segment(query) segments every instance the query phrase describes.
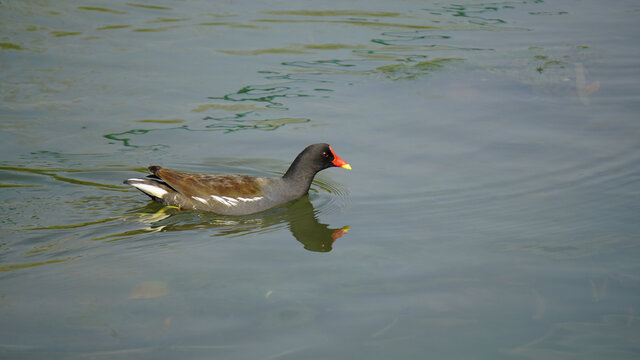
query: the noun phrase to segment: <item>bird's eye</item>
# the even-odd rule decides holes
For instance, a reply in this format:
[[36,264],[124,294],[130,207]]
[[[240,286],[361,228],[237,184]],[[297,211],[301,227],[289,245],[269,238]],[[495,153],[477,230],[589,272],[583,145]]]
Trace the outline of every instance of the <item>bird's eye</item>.
[[323,152],[322,155],[324,158],[328,158],[329,156],[330,155],[326,152]]

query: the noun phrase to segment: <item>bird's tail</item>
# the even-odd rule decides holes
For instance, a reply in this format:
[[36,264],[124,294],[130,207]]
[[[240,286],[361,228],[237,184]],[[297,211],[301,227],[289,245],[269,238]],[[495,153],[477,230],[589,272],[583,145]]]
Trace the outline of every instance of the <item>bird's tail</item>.
[[123,183],[131,185],[150,197],[154,200],[158,201],[162,201],[164,196],[170,193],[176,192],[175,190],[165,183],[160,180],[152,178],[132,178],[124,181]]

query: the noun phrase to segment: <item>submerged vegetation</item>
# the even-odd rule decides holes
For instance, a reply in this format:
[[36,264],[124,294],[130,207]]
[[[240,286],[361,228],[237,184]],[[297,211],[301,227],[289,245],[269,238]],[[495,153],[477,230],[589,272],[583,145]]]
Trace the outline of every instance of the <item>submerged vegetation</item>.
[[395,80],[406,79],[412,79],[418,76],[428,74],[434,71],[440,70],[444,65],[454,62],[466,60],[462,58],[439,58],[433,60],[420,62],[413,64],[407,63],[403,63],[388,65],[377,67],[374,71],[374,73],[379,73],[383,74],[387,77]]

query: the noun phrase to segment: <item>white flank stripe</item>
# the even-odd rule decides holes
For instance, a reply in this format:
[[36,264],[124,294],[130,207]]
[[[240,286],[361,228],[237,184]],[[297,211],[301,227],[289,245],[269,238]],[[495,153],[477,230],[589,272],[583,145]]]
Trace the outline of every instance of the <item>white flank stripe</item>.
[[225,200],[223,198],[216,195],[211,195],[212,198],[217,201],[227,206],[230,206],[230,204]]
[[[159,187],[153,185],[142,183],[138,183],[140,184],[131,184],[131,185],[148,194],[158,198],[162,198],[164,195],[168,193],[167,191]],[[136,179],[130,179],[133,180],[138,180]]]
[[[263,199],[263,197],[259,196],[258,196],[251,198],[246,198],[242,197],[234,198],[226,196],[223,196],[211,195],[212,198],[217,201],[227,206],[235,206],[239,204],[239,201],[246,202],[251,202]],[[200,201],[202,201],[199,199],[195,199]]]
[[238,200],[240,200],[244,202],[250,202],[259,200],[263,198],[264,197],[258,196],[251,198],[238,197]]
[[230,203],[230,205],[234,206],[238,204],[238,200],[237,199],[225,196],[221,197]]
[[200,197],[194,196],[192,196],[192,198],[204,204],[207,204],[207,200],[204,199]]

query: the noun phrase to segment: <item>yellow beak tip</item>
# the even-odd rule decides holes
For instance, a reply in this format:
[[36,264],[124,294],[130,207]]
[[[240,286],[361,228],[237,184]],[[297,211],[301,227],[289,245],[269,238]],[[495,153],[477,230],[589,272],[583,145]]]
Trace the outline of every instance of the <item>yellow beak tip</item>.
[[348,164],[343,164],[345,165],[340,166],[345,169],[350,170],[352,169],[350,165]]

